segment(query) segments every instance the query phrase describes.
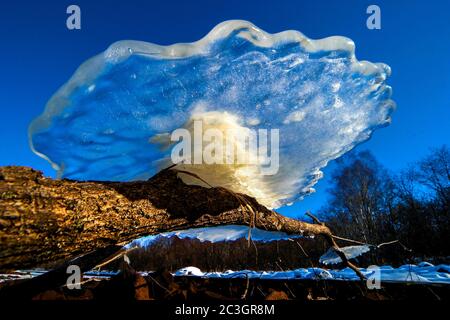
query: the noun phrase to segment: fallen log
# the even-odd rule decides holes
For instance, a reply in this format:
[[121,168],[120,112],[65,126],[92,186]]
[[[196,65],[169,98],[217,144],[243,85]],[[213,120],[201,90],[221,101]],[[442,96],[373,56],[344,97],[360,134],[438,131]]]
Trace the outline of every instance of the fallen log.
[[324,235],[329,240],[332,234],[324,224],[312,224],[285,217],[259,204],[254,198],[241,194],[235,194],[223,188],[207,188],[183,183],[178,175],[185,174],[172,168],[163,170],[147,181],[123,182],[114,182],[58,180],[44,177],[41,172],[26,167],[9,166],[0,168],[0,271],[34,267],[59,260],[68,260],[88,252],[114,245],[124,244],[138,237],[172,230],[229,224],[251,225],[268,231],[281,231],[290,234],[313,235]]
[[91,270],[95,267],[98,261],[104,259],[121,250],[121,246],[116,246],[112,245],[88,253],[74,259],[66,261],[56,268],[36,277],[30,279],[26,279],[10,282],[0,285],[0,301],[6,300],[24,299],[28,300],[32,298],[36,295],[49,289],[58,288],[65,284],[68,278],[67,268],[71,265],[75,265],[79,267],[81,273]]

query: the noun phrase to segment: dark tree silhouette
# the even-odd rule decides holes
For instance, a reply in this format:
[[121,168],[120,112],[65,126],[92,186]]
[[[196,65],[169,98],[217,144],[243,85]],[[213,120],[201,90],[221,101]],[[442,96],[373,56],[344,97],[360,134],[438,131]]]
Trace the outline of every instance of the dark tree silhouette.
[[380,241],[384,238],[383,225],[391,223],[390,216],[395,198],[394,193],[395,186],[391,177],[388,173],[368,151],[351,154],[337,161],[338,166],[332,176],[332,186],[329,190],[330,196],[330,200],[324,211],[328,216],[329,223],[341,232],[347,236],[368,243],[376,243]]
[[351,238],[373,244],[397,239],[414,250],[414,255],[425,256],[448,256],[450,252],[448,244],[450,240],[450,214],[449,209],[450,153],[447,145],[433,150],[423,159],[396,175],[390,173],[367,151],[350,154],[337,161],[337,167],[332,176],[332,186],[329,191],[330,197],[328,202],[321,211],[321,216],[334,231]]

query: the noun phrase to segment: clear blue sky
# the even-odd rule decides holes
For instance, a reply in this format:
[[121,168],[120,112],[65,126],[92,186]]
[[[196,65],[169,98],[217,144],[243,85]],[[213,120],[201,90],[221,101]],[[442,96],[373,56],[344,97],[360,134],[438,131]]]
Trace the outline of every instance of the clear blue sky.
[[[44,171],[46,175],[54,176],[54,172],[46,161],[36,156],[30,151],[27,140],[27,127],[31,120],[41,113],[48,99],[72,74],[83,61],[107,48],[113,41],[129,39],[165,44],[198,40],[219,22],[230,19],[246,19],[270,33],[295,28],[313,39],[333,35],[343,35],[355,40],[358,60],[383,61],[392,67],[393,73],[389,81],[394,90],[393,98],[398,106],[391,126],[375,132],[371,140],[357,148],[368,149],[388,168],[395,171],[420,158],[432,147],[450,142],[450,1],[395,1],[354,0],[326,1],[322,0],[224,1],[140,1],[136,0],[118,1],[19,1],[0,1],[0,101],[1,105],[0,146],[0,165],[26,165]],[[293,216],[301,214],[308,209],[316,210],[326,200],[327,178],[316,185],[317,193],[291,207],[282,209],[283,213]],[[66,7],[71,4],[80,5],[82,13],[82,30],[70,31],[66,28]],[[381,7],[382,30],[367,30],[366,25],[366,9],[372,3]]]

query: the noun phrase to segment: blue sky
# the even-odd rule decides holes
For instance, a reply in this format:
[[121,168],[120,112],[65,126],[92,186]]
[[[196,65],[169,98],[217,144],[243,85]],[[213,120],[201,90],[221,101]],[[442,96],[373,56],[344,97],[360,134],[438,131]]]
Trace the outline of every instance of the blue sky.
[[[41,113],[48,99],[72,74],[83,61],[107,48],[113,41],[129,39],[165,44],[197,41],[219,22],[230,19],[246,19],[270,33],[295,28],[311,38],[320,38],[333,35],[343,35],[355,40],[357,59],[384,62],[392,66],[393,74],[388,82],[394,89],[393,98],[398,104],[391,126],[375,132],[371,140],[357,148],[371,150],[379,161],[389,169],[395,171],[420,158],[431,148],[450,142],[450,1],[401,1],[397,0],[381,1],[347,0],[333,1],[316,0],[268,1],[140,1],[136,0],[118,1],[19,1],[0,3],[0,38],[2,43],[0,53],[0,105],[1,109],[0,144],[0,165],[27,165],[43,171],[46,175],[54,176],[54,172],[46,161],[36,156],[30,151],[27,140],[27,127],[31,120]],[[316,210],[325,202],[328,185],[326,177],[316,187],[317,193],[294,205],[279,211],[292,216],[300,215],[307,209]],[[82,30],[70,31],[66,28],[66,7],[71,4],[80,5],[82,14]],[[381,7],[382,30],[366,29],[366,9],[371,3]],[[325,176],[332,170],[333,164],[325,170]]]

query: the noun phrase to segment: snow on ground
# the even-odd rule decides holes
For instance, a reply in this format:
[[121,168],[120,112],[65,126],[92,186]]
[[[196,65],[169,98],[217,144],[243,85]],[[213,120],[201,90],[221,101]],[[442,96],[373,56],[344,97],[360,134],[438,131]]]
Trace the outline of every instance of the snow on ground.
[[[219,242],[222,241],[234,241],[243,238],[248,240],[249,226],[241,225],[223,225],[225,226],[197,228],[161,233],[162,234],[148,236],[134,240],[133,242],[127,245],[127,247],[138,246],[145,247],[157,240],[161,238],[169,238],[175,236],[181,239],[189,238],[190,239],[197,239],[201,241]],[[267,242],[268,241],[285,240],[301,236],[290,235],[282,232],[277,232],[267,231],[256,228],[251,228],[251,238],[255,241]]]
[[[182,268],[173,273],[176,276],[191,276],[211,278],[222,278],[226,279],[237,278],[269,279],[280,280],[326,280],[359,281],[358,276],[349,268],[345,268],[340,270],[319,268],[301,268],[293,270],[281,271],[261,271],[243,270],[237,271],[229,270],[222,272],[204,272],[196,267],[191,266]],[[379,266],[377,271],[373,268],[359,268],[366,277],[371,278],[375,276],[375,272],[379,272],[381,282],[420,283],[429,283],[450,284],[450,265],[439,265],[435,266],[427,262],[422,262],[417,265],[409,264],[394,268],[390,266]],[[28,279],[45,273],[45,270],[21,270],[11,274],[0,274],[0,283],[9,280]],[[87,278],[106,279],[119,273],[118,272],[106,271],[91,271],[82,275]],[[141,272],[145,276],[151,272]]]
[[199,268],[190,266],[192,267],[187,267],[180,269],[177,271],[175,273],[176,276],[181,276],[186,275],[191,276],[204,276],[204,274]]
[[[295,279],[299,280],[304,279],[328,279],[352,281],[360,280],[351,268],[346,268],[339,270],[328,270],[320,268],[302,268],[294,270],[284,271],[253,271],[249,270],[218,272],[203,272],[199,269],[195,267],[185,267],[173,273],[177,276],[197,276],[213,278],[247,278],[274,279],[291,280]],[[423,262],[418,265],[403,265],[398,268],[394,268],[390,266],[380,266],[378,270],[380,277],[380,281],[385,282],[431,283],[435,283],[450,284],[450,265],[439,265],[435,266],[427,262]],[[368,278],[375,276],[376,271],[373,267],[368,269],[362,268],[359,270]]]
[[[30,270],[17,270],[12,273],[3,273],[5,274],[0,273],[0,284],[6,281],[15,280],[30,279],[41,275],[49,271],[48,270],[42,269],[32,269]],[[96,279],[108,279],[113,276],[118,274],[120,271],[104,271],[106,270],[98,271],[91,271],[93,270],[83,273],[83,277],[87,279],[93,278]]]

